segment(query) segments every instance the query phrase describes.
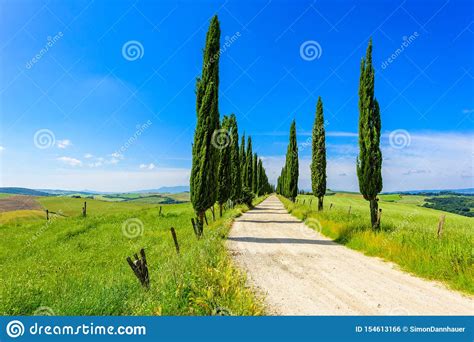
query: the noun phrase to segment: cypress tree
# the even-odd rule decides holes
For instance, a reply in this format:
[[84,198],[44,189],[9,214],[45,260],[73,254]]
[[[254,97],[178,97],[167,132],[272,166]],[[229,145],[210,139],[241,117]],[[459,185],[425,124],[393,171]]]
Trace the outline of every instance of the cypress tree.
[[245,186],[249,189],[247,190],[252,191],[252,173],[253,159],[252,144],[252,140],[250,136],[248,138],[246,153],[246,165],[245,178],[246,176],[245,182]]
[[287,192],[287,196],[290,200],[294,202],[297,196],[298,192],[298,179],[299,171],[298,152],[296,132],[296,124],[294,119],[290,128],[290,135],[288,148],[287,155],[287,166],[286,170],[287,174],[286,179],[287,183],[286,186]]
[[[241,159],[239,149],[238,140],[239,142],[237,119],[236,121],[236,117],[233,113],[230,117],[230,126],[231,148],[231,156],[230,160],[231,166],[230,170],[231,174],[231,191],[230,198],[233,202],[237,202],[240,200],[242,191],[241,162]],[[244,151],[241,152],[244,154]]]
[[218,152],[217,148],[213,146],[212,141],[213,134],[219,127],[218,98],[219,72],[220,28],[217,16],[213,16],[206,37],[206,45],[204,50],[203,67],[201,77],[197,79],[196,90],[196,104],[197,120],[192,149],[192,165],[190,181],[190,190],[191,200],[194,209],[198,217],[198,222],[201,235],[202,233],[204,214],[207,209],[214,205],[217,193],[216,188],[217,169],[218,159]]
[[359,90],[359,154],[357,160],[357,172],[359,183],[359,188],[362,195],[370,204],[371,222],[373,229],[379,229],[378,214],[378,202],[377,195],[381,192],[383,184],[381,171],[382,163],[382,156],[380,148],[380,140],[381,122],[379,105],[374,95],[374,69],[372,63],[372,38],[369,42],[366,53],[366,57],[362,59],[361,64]]
[[246,186],[246,178],[247,180],[246,171],[246,160],[245,141],[245,133],[244,133],[241,140],[240,151],[240,156],[241,176],[241,184],[242,188]]
[[326,190],[326,159],[325,136],[323,109],[323,104],[320,96],[317,103],[316,115],[313,127],[312,136],[312,152],[311,175],[312,187],[313,195],[318,198],[318,211],[323,210],[323,201]]
[[258,169],[257,171],[258,163],[258,158],[257,153],[254,153],[252,167],[252,192],[256,194],[257,194],[257,175]]
[[[231,143],[225,144],[220,148],[220,156],[219,160],[218,169],[217,200],[219,205],[219,209],[220,217],[222,217],[222,212],[223,204],[230,198],[231,190]],[[223,131],[219,134],[228,134],[229,139],[225,141],[230,141],[230,135],[229,131],[230,121],[229,117],[224,116],[221,127]]]
[[265,191],[265,172],[263,168],[262,160],[260,158],[258,161],[258,165],[257,170],[258,168],[257,177],[257,187],[256,185],[257,190],[257,194],[258,196],[262,195]]

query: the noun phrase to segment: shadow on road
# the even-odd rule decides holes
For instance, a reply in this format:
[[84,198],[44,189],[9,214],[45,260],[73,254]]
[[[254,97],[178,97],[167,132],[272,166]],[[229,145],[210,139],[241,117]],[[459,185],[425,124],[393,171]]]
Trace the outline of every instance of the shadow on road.
[[327,245],[339,245],[333,241],[327,240],[318,240],[306,239],[284,238],[267,238],[245,237],[228,237],[228,240],[242,242],[263,243],[282,244],[286,243],[291,244],[304,244]]

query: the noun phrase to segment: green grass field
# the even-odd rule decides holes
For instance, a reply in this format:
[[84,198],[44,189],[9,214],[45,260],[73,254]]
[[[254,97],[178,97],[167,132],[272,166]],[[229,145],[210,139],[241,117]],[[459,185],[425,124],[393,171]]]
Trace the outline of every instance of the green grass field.
[[[360,195],[352,194],[337,194],[325,198],[324,204],[325,208],[323,212],[317,212],[317,201],[313,196],[301,195],[297,198],[298,203],[292,203],[287,199],[280,197],[289,211],[298,218],[304,220],[311,218],[317,219],[306,221],[311,227],[319,229],[317,222],[321,225],[322,233],[340,243],[354,249],[362,251],[368,255],[377,256],[396,263],[403,269],[423,277],[442,281],[453,288],[470,294],[474,294],[474,271],[472,261],[473,255],[474,219],[442,211],[421,207],[416,204],[423,200],[422,196],[381,195],[378,207],[382,208],[381,227],[381,232],[373,232],[370,227],[369,204]],[[440,215],[447,215],[441,240],[437,238],[437,229]],[[310,207],[309,201],[313,199]],[[333,207],[329,209],[332,203]]]
[[[245,277],[233,266],[224,245],[224,240],[229,230],[233,219],[246,209],[244,205],[226,211],[223,218],[210,223],[210,227],[205,227],[204,238],[196,240],[190,221],[194,214],[190,204],[163,205],[162,217],[158,215],[159,206],[125,202],[118,203],[88,200],[88,218],[79,217],[84,199],[60,197],[38,198],[42,205],[52,211],[60,211],[70,217],[55,217],[47,224],[43,215],[28,221],[11,221],[1,225],[0,262],[2,269],[0,276],[0,315],[31,315],[40,307],[47,307],[57,315],[210,315],[222,312],[235,315],[258,315],[263,313],[262,305],[245,284]],[[150,274],[150,291],[144,291],[126,261],[126,257],[138,252],[143,246],[146,250]],[[133,217],[143,224],[143,234],[131,239],[123,234],[124,223]],[[177,256],[169,229],[175,227],[180,245],[181,255]]]

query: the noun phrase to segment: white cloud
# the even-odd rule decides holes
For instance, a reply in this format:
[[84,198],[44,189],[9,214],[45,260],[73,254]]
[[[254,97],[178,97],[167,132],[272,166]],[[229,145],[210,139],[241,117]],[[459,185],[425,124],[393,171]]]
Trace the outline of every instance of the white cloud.
[[89,153],[86,153],[84,156],[85,159],[89,159],[93,158],[93,155]]
[[140,164],[139,167],[140,169],[144,169],[151,170],[155,169],[156,165],[155,167],[155,164],[151,163],[149,164]]
[[124,159],[123,155],[117,152],[115,152],[109,155],[112,157],[118,159]]
[[62,157],[57,158],[57,160],[62,162],[70,166],[81,166],[82,164],[83,163],[79,160],[75,158],[67,157],[64,156]]
[[62,140],[57,140],[57,142],[56,143],[58,148],[63,149],[64,149],[72,145],[72,143],[69,139],[66,139]]
[[0,146],[0,152],[4,151],[5,149],[5,147],[4,146]]

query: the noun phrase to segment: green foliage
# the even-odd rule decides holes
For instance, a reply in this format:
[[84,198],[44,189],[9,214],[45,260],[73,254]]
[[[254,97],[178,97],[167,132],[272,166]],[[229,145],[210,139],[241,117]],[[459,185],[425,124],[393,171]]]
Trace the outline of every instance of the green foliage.
[[202,214],[215,203],[217,193],[216,188],[218,156],[218,150],[212,143],[214,133],[219,127],[218,98],[219,72],[220,28],[217,16],[214,16],[211,21],[206,40],[206,45],[204,51],[204,58],[201,78],[197,80],[196,91],[196,100],[197,122],[194,137],[194,141],[192,149],[192,165],[190,181],[190,187],[191,201],[195,211],[202,221]]
[[239,153],[239,148],[238,141],[239,141],[237,120],[235,114],[230,115],[230,135],[231,139],[230,154],[230,159],[231,167],[230,165],[231,181],[231,191],[230,198],[233,202],[237,202],[241,198],[242,188],[241,165],[241,159]]
[[257,192],[258,183],[257,185],[258,173],[258,168],[257,170],[258,164],[258,157],[257,153],[254,153],[252,161],[252,192],[255,194],[257,194],[258,190]]
[[[224,139],[225,140],[223,145],[218,147],[220,148],[219,158],[217,186],[217,201],[221,206],[229,200],[231,193],[231,151],[230,126],[230,120],[228,116],[224,116],[219,134],[226,135]],[[222,213],[222,207],[221,210]]]
[[[311,228],[322,229],[323,234],[350,248],[361,251],[371,256],[377,256],[396,263],[403,269],[425,278],[444,281],[455,289],[474,294],[474,269],[472,265],[472,243],[474,236],[471,218],[418,206],[415,201],[405,200],[397,202],[380,202],[384,219],[379,230],[375,231],[371,228],[371,222],[366,213],[366,202],[361,195],[337,193],[326,200],[333,204],[333,208],[321,212],[317,211],[317,205],[314,201],[309,205],[311,197],[306,195],[298,196],[298,203],[292,203],[284,198],[281,199],[291,214],[303,220],[309,225],[319,223]],[[446,215],[443,235],[440,240],[437,236],[437,230],[439,219],[442,214]],[[350,205],[351,209],[350,215],[348,209]],[[306,199],[303,205],[302,199]]]
[[253,161],[252,140],[250,136],[248,138],[247,144],[246,155],[246,159],[245,166],[246,164],[245,175],[245,183],[244,185],[251,190],[252,190],[252,177]]
[[290,133],[289,142],[286,155],[285,165],[282,169],[280,177],[278,178],[277,187],[277,192],[293,201],[295,200],[298,193],[298,176],[299,174],[298,151],[296,133],[296,124],[294,119],[290,128]]
[[317,103],[316,115],[313,127],[312,136],[312,153],[311,174],[312,188],[313,194],[317,197],[320,204],[318,207],[320,211],[323,207],[322,199],[326,192],[326,158],[325,135],[323,108],[324,107],[320,96]]
[[436,197],[425,198],[426,203],[422,206],[429,208],[437,209],[469,217],[474,217],[474,211],[472,211],[474,208],[474,196],[436,196]]
[[253,192],[249,188],[245,186],[242,190],[242,200],[241,198],[242,203],[246,204],[246,205],[251,207],[254,196]]
[[370,201],[372,227],[377,228],[377,216],[378,210],[377,195],[382,191],[382,175],[381,171],[382,165],[382,154],[380,148],[380,134],[381,126],[380,111],[378,103],[374,96],[374,69],[372,63],[372,40],[370,40],[368,46],[365,59],[362,59],[361,64],[359,91],[359,147],[360,151],[357,160],[357,172],[360,192],[366,200]]
[[245,141],[245,132],[242,136],[241,140],[240,151],[240,156],[241,176],[241,185],[243,188],[246,184],[246,178],[247,180],[246,171],[246,160]]

